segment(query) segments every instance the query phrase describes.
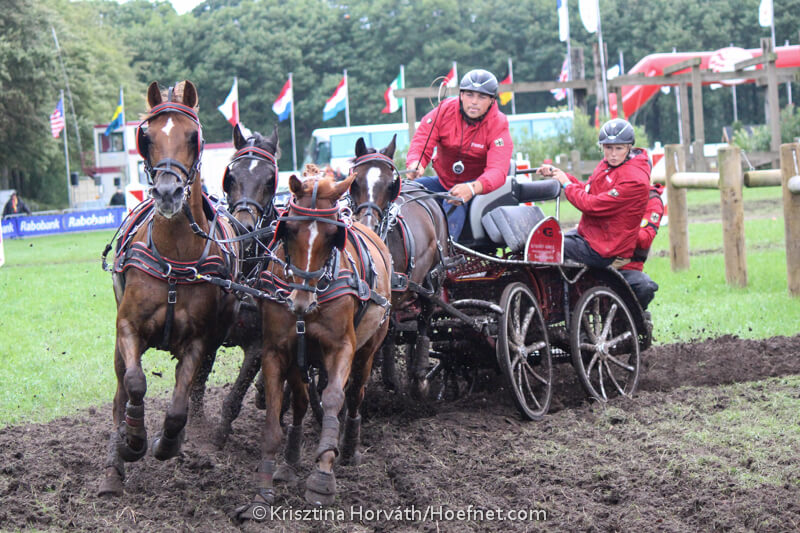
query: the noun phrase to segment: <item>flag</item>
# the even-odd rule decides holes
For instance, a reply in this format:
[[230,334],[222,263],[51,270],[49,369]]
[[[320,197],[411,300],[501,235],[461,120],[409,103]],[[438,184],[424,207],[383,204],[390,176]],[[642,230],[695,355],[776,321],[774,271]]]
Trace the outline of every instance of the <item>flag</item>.
[[557,9],[559,21],[559,38],[561,42],[566,42],[569,38],[569,22],[567,6],[567,0],[556,0],[557,5]]
[[447,74],[441,84],[447,87],[456,87],[458,83],[457,76],[456,63],[454,62],[452,67],[448,74]]
[[401,105],[400,99],[396,98],[393,93],[395,90],[404,88],[402,79],[401,78],[401,74],[398,75],[391,83],[384,93],[384,98],[386,105],[382,111],[382,113],[393,113],[400,109]]
[[[514,92],[501,92],[498,96],[501,105],[506,105],[513,98]],[[506,78],[500,82],[500,85],[509,84],[513,83],[512,75],[510,71]]]
[[587,32],[594,34],[597,30],[599,13],[598,15],[598,0],[579,0],[579,11],[582,22]]
[[123,100],[123,95],[122,88],[120,88],[119,101],[118,105],[115,110],[114,114],[111,120],[104,133],[104,136],[108,136],[114,131],[124,127],[125,121],[124,117]]
[[765,27],[770,27],[773,23],[773,0],[761,0],[759,7],[759,22],[760,26]]
[[51,133],[54,138],[58,138],[61,132],[65,127],[65,121],[63,107],[63,95],[59,100],[55,109],[50,116],[50,121]]
[[[564,82],[568,81],[568,59],[566,56],[562,65],[560,73],[558,77],[558,82]],[[565,88],[558,88],[550,91],[553,95],[556,100],[559,101],[563,100],[566,97],[567,93]]]
[[234,126],[239,123],[239,109],[238,86],[238,81],[235,76],[231,90],[222,105],[218,106],[219,111],[225,116],[226,120]]
[[346,106],[348,88],[347,87],[347,79],[344,75],[329,99],[327,100],[323,110],[323,121],[329,120],[337,115],[340,111],[345,110]]
[[279,117],[279,122],[288,118],[292,109],[293,95],[293,89],[290,77],[285,83],[281,91],[272,106],[272,110]]

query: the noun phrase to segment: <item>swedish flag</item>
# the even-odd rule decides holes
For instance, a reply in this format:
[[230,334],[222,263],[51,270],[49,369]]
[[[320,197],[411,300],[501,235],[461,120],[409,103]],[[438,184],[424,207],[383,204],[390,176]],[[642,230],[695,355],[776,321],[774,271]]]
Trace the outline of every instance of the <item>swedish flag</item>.
[[114,131],[120,129],[124,126],[125,122],[124,116],[123,93],[122,88],[120,88],[119,102],[116,108],[113,116],[111,121],[105,130],[104,135],[107,136]]

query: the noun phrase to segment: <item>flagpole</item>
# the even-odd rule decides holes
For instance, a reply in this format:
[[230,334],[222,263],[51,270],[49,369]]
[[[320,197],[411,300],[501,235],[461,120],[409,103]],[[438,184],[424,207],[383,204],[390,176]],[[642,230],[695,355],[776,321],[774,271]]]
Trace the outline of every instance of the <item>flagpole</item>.
[[[406,109],[406,98],[402,98],[401,105],[402,122],[407,122]],[[400,66],[400,80],[401,88],[405,88],[405,81],[404,66],[402,63]]]
[[[70,179],[70,168],[69,163],[68,148],[67,133],[66,128],[63,131],[65,161],[67,190],[69,207],[73,209],[73,204],[71,184]],[[63,102],[64,94],[64,90],[60,90],[60,97],[62,104]]]
[[347,78],[347,69],[343,69],[343,74],[345,82],[345,101],[346,123],[346,127],[350,127],[349,101],[349,81]]
[[771,31],[772,52],[775,52],[776,44],[775,30],[774,19],[775,18],[774,13],[774,0],[769,0],[771,5],[771,25],[770,23]]
[[[513,73],[512,59],[510,56],[508,59],[508,68],[510,79],[512,84],[514,80]],[[512,92],[511,100],[512,110],[512,115],[516,115],[515,102],[515,94],[516,93]]]
[[[790,80],[786,85],[787,91],[787,101],[788,105],[793,105],[792,92],[792,84]],[[788,39],[785,40],[785,45],[783,45],[788,47],[790,43]],[[777,53],[774,49],[773,52]]]
[[52,33],[54,40],[57,53],[62,70],[63,75],[65,79],[65,85],[71,112],[73,116],[73,122],[76,133],[76,137],[79,151],[79,157],[82,164],[83,162],[83,155],[81,139],[78,126],[70,88],[67,74],[61,54],[59,45],[54,27],[51,26]]
[[[567,13],[566,38],[567,68],[567,80],[570,81],[573,79],[572,68],[571,47],[571,43],[568,13],[568,5],[567,0],[564,0],[565,4],[565,9]],[[569,112],[574,110],[574,95],[572,89],[567,89],[568,107]]]
[[599,7],[599,0],[596,0],[597,25],[597,29],[600,59],[601,63],[601,72],[604,101],[604,111],[606,117],[610,117],[608,94],[605,51],[602,37],[601,24],[601,17]]
[[290,114],[291,130],[292,148],[292,152],[293,170],[297,170],[296,142],[295,131],[294,96],[293,98],[294,92],[293,75],[290,71],[289,76],[289,82],[291,89]]
[[458,86],[459,88],[460,82],[457,71],[457,62],[453,60],[453,64],[454,80],[457,88]]

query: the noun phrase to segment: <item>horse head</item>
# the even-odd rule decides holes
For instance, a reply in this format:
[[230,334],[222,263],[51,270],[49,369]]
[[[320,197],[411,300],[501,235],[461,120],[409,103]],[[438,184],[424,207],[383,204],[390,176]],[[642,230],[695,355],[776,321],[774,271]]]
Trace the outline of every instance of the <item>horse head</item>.
[[331,281],[331,263],[334,248],[343,249],[346,243],[346,223],[341,219],[338,201],[348,189],[354,179],[353,175],[339,182],[326,175],[313,165],[306,165],[302,180],[295,175],[290,176],[289,187],[292,195],[287,212],[280,216],[276,239],[282,240],[286,256],[286,272],[292,279],[292,291],[288,299],[290,308],[296,315],[303,315],[313,311],[317,303],[317,290]]
[[[276,190],[278,178],[278,160],[280,153],[277,125],[267,138],[256,132],[246,137],[238,123],[233,130],[233,140],[236,151],[223,176],[222,187],[233,215],[239,221],[246,232],[251,232],[256,229],[266,226],[275,218],[273,199]],[[249,239],[247,249],[251,249],[254,241]]]
[[197,115],[198,96],[196,88],[190,81],[186,80],[164,91],[160,90],[157,82],[151,82],[147,92],[148,113],[143,119],[137,131],[137,149],[142,157],[151,187],[150,194],[154,199],[157,211],[166,218],[171,218],[181,210],[194,188],[199,202],[201,184],[196,179],[199,174],[200,162],[203,146],[202,128]]
[[362,137],[356,143],[355,159],[353,160],[352,171],[356,176],[349,190],[354,207],[354,218],[365,225],[375,230],[383,219],[385,212],[389,205],[399,195],[401,180],[393,160],[396,144],[395,134],[389,144],[379,151],[367,147]]

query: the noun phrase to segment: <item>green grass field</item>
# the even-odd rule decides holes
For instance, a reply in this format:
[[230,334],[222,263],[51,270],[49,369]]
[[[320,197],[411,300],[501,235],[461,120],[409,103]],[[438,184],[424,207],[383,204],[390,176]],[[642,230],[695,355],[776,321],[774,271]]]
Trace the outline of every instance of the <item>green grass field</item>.
[[[43,421],[73,412],[77,408],[111,401],[116,384],[113,369],[115,307],[110,275],[100,268],[100,254],[113,233],[104,231],[5,241],[6,266],[0,267],[0,341],[0,426],[27,421]],[[691,267],[686,271],[672,273],[667,255],[668,231],[665,227],[656,238],[646,270],[661,286],[650,308],[655,325],[655,343],[693,340],[732,334],[748,339],[797,334],[800,321],[800,298],[790,298],[787,291],[783,220],[782,213],[763,212],[762,202],[780,195],[779,189],[753,189],[753,197],[745,195],[746,205],[754,200],[760,217],[746,220],[748,287],[731,289],[725,282],[721,224],[708,221],[690,224]],[[172,390],[174,363],[165,352],[152,350],[143,357],[149,396]],[[227,348],[220,353],[210,382],[219,384],[233,380],[241,361],[241,351]],[[708,210],[719,202],[717,191],[689,191],[690,209]],[[565,221],[575,214],[573,208],[562,202],[562,215]]]

